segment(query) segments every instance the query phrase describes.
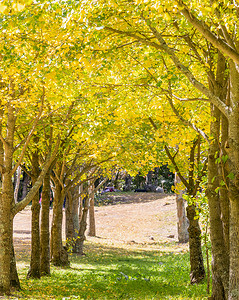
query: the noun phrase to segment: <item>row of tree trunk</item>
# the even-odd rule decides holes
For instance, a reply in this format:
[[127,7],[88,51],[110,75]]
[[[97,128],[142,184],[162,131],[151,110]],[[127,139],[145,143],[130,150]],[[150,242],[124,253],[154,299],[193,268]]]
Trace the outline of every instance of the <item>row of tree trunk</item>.
[[[32,202],[32,217],[35,219],[32,222],[32,248],[30,268],[28,273],[28,277],[39,278],[43,275],[50,275],[50,262],[56,266],[69,266],[68,252],[76,253],[80,255],[84,254],[83,249],[83,245],[86,238],[87,220],[88,213],[90,209],[89,234],[94,236],[96,231],[95,229],[94,210],[94,193],[98,189],[94,187],[94,180],[90,180],[84,184],[78,183],[71,187],[65,197],[60,186],[55,187],[53,206],[53,213],[51,231],[51,236],[50,233],[49,213],[50,191],[50,177],[48,174],[44,180],[41,203],[41,208],[38,200],[35,204],[36,210]],[[62,234],[62,228],[63,214],[65,211],[65,223],[66,243],[63,247]],[[63,206],[64,198],[65,200],[65,210]],[[38,218],[41,214],[41,220]]]
[[[30,173],[33,187],[27,195],[32,203],[31,207],[32,213],[31,253],[30,268],[27,275],[28,278],[38,278],[50,274],[50,263],[56,266],[69,266],[68,252],[71,251],[82,255],[86,229],[87,226],[86,221],[89,209],[91,213],[90,232],[91,236],[95,234],[94,221],[94,194],[104,181],[95,188],[94,183],[95,177],[92,176],[95,169],[88,166],[83,170],[89,175],[89,179],[83,181],[78,180],[74,182],[62,184],[60,176],[57,176],[57,172],[62,173],[62,165],[56,165],[54,170],[49,166],[39,181],[40,171],[38,151],[32,152],[32,168]],[[16,267],[13,242],[13,218],[6,220],[7,239],[8,247],[4,244],[4,236],[1,235],[0,240],[1,249],[3,249],[0,254],[3,257],[6,250],[10,251],[4,256],[9,258],[7,266],[0,264],[2,285],[1,291],[8,294],[12,288],[20,289],[20,284]],[[66,204],[65,210],[66,220],[66,233],[67,243],[63,247],[62,236],[63,205],[64,199]],[[11,200],[15,209],[15,204],[13,186],[12,183],[2,196],[10,195]],[[54,194],[52,224],[50,224],[50,209],[51,189],[54,189]],[[26,205],[19,202],[17,207],[20,206],[19,210]],[[13,209],[11,213],[13,217],[18,211]],[[33,195],[29,195],[34,187],[36,187]],[[43,182],[41,194],[40,195],[41,186],[41,182]],[[79,172],[82,176],[83,171]],[[7,204],[5,199],[4,203]]]

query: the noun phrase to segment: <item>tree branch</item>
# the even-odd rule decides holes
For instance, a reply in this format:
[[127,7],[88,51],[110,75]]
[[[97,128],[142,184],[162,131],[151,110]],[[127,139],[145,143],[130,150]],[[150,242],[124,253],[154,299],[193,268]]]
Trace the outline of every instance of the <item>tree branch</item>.
[[199,141],[198,138],[195,140],[194,140],[190,150],[189,167],[189,183],[191,191],[193,190],[195,184],[194,183],[194,176],[195,160],[195,149]]
[[5,148],[7,146],[7,142],[6,141],[3,137],[1,133],[0,136],[0,140],[4,146]]
[[58,152],[58,150],[60,142],[60,138],[58,137],[55,148],[53,152],[54,153],[49,153],[40,174],[37,179],[34,185],[29,192],[25,198],[20,202],[16,203],[13,207],[11,213],[13,218],[19,211],[20,211],[24,209],[32,200],[33,198],[39,190],[40,186],[41,187],[43,179],[44,179],[45,175],[51,166]]
[[183,65],[177,56],[176,56],[174,51],[170,48],[169,47],[158,31],[148,23],[147,23],[150,28],[160,43],[161,47],[171,58],[177,68],[187,77],[194,87],[201,91],[204,95],[208,97],[210,102],[211,102],[216,106],[217,106],[220,111],[228,118],[230,117],[231,110],[230,109],[219,97],[215,96],[212,92],[196,79],[189,69]]
[[202,101],[209,102],[209,99],[205,98],[199,98],[201,97],[193,98],[181,98],[173,94],[172,93],[172,97],[182,102],[186,102],[197,101]]
[[136,39],[142,43],[149,46],[152,46],[157,49],[163,50],[160,45],[154,42],[152,42],[148,39],[143,38],[132,32],[129,32],[116,29],[106,26],[104,28],[109,31],[123,35],[131,37]]
[[43,106],[45,94],[45,87],[43,87],[43,91],[42,95],[41,100],[42,103],[38,114],[37,117],[36,117],[31,129],[28,134],[24,141],[25,141],[24,145],[17,163],[16,164],[12,170],[11,174],[12,173],[13,175],[16,171],[18,167],[21,163],[28,145],[33,134],[37,125],[41,115],[43,111]]
[[148,23],[147,24],[156,38],[159,42],[159,44],[155,42],[152,42],[148,40],[141,37],[134,33],[120,30],[116,29],[106,26],[105,29],[119,34],[135,38],[143,44],[154,47],[155,48],[161,51],[163,51],[169,55],[177,68],[187,77],[191,84],[201,92],[207,97],[208,97],[210,102],[217,106],[220,111],[228,118],[230,117],[231,110],[230,109],[219,97],[215,96],[212,92],[196,79],[192,73],[190,72],[188,68],[183,65],[179,59],[175,54],[175,50],[170,48],[165,41],[159,32],[151,25],[149,20],[144,20]]
[[178,5],[184,9],[180,9],[180,11],[184,16],[201,34],[219,50],[232,59],[235,63],[239,65],[239,53],[229,45],[223,40],[218,37],[213,33],[210,30],[206,24],[195,17],[182,0],[177,0]]
[[172,163],[174,167],[176,172],[177,172],[177,174],[184,185],[187,189],[188,190],[190,190],[190,186],[186,179],[183,177],[179,169],[175,160],[175,157],[172,156],[170,152],[168,147],[165,144],[164,148],[168,157]]
[[185,126],[189,126],[190,127],[196,131],[198,133],[208,142],[209,142],[209,139],[205,132],[192,123],[181,116],[181,115],[174,105],[171,97],[169,96],[167,96],[168,101],[173,111],[178,118]]

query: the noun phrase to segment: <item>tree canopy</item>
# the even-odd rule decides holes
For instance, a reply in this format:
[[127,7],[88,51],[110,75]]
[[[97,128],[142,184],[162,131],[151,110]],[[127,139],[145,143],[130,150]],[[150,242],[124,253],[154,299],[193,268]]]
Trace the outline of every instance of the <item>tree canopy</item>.
[[[212,233],[213,254],[220,279],[214,281],[222,283],[220,289],[215,288],[213,294],[222,289],[226,299],[238,299],[239,255],[239,208],[238,204],[239,174],[239,116],[238,65],[239,61],[238,40],[238,22],[239,4],[235,1],[189,1],[129,0],[69,1],[20,0],[16,1],[0,1],[0,117],[0,161],[2,184],[0,219],[17,212],[31,201],[31,194],[36,193],[48,169],[55,163],[71,166],[73,161],[75,178],[82,180],[88,176],[80,172],[76,176],[76,169],[87,166],[100,166],[106,172],[111,168],[122,168],[135,174],[140,170],[146,172],[154,166],[169,163],[173,169],[181,169],[181,179],[192,176],[195,165],[190,158],[193,148],[198,142],[198,179],[203,174],[208,150],[208,194]],[[37,151],[40,158],[42,171],[30,196],[19,205],[11,206],[13,194],[11,183],[12,177],[19,165],[31,165],[31,154]],[[7,291],[10,285],[4,274],[0,279],[0,290]],[[217,234],[213,235],[213,227],[221,227],[221,246],[216,242]],[[11,264],[6,251],[0,259],[4,263]],[[9,241],[0,239],[0,246],[6,249]],[[10,223],[6,223],[2,228],[2,235],[6,234]],[[225,263],[226,275],[221,266]],[[213,223],[216,218],[218,225]]]

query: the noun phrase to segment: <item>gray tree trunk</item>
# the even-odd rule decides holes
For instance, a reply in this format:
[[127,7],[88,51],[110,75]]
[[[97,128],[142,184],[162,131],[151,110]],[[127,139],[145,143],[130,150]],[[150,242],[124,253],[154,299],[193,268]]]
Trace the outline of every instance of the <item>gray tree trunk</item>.
[[85,234],[87,227],[87,218],[89,207],[90,199],[90,195],[92,192],[93,191],[92,182],[89,182],[88,189],[86,193],[84,194],[86,194],[83,199],[83,209],[81,218],[80,223],[78,236],[76,242],[76,252],[80,255],[84,255],[83,248],[84,242],[86,238]]
[[57,183],[55,187],[55,192],[53,206],[53,216],[51,232],[51,261],[53,265],[58,266],[69,266],[68,254],[65,248],[63,248],[62,241],[62,226],[63,214],[62,210],[63,210],[64,195],[62,192],[62,188],[60,184],[61,183]]
[[[32,218],[31,222],[32,226],[31,233],[31,255],[30,268],[27,277],[30,278],[40,278],[40,224],[40,211],[39,196],[39,192],[33,197],[32,202],[32,207],[31,205],[32,214]],[[39,175],[39,159],[38,155],[37,150],[33,153],[32,158],[32,181],[33,185],[34,185]]]
[[17,169],[16,174],[16,182],[14,192],[14,198],[16,204],[18,200],[18,195],[20,183],[21,172],[21,168],[20,165]]
[[78,235],[79,229],[79,185],[74,185],[69,191],[67,195],[67,205],[65,210],[66,218],[66,230],[65,228],[67,242],[71,247],[72,248],[72,252],[75,252],[75,245],[76,239]]
[[178,191],[177,188],[177,186],[181,181],[176,172],[175,174],[175,187],[177,192],[176,193],[177,214],[178,222],[177,221],[178,230],[178,239],[180,243],[187,243],[189,240],[189,234],[188,232],[189,222],[186,215],[186,202],[184,198],[183,197],[184,191],[182,190]]
[[50,228],[49,219],[49,214],[50,192],[50,171],[48,171],[43,181],[42,197],[41,204],[41,208],[40,237],[40,271],[42,276],[49,275],[50,275],[50,231],[49,226]]
[[90,195],[89,204],[89,230],[88,235],[91,236],[96,236],[96,229],[95,218],[95,214],[94,197],[94,193]]

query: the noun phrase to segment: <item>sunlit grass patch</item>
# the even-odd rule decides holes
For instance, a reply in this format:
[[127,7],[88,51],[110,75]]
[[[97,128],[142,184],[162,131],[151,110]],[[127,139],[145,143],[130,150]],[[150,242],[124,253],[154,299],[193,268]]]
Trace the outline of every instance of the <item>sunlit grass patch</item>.
[[51,276],[42,278],[41,280],[26,279],[27,268],[20,264],[20,275],[22,290],[18,296],[28,299],[130,299],[200,299],[206,299],[206,284],[194,285],[189,285],[189,257],[188,253],[178,253],[162,251],[146,251],[142,250],[136,251],[93,244],[88,242],[86,245],[86,256],[71,255],[71,267],[67,269],[52,267]]

